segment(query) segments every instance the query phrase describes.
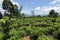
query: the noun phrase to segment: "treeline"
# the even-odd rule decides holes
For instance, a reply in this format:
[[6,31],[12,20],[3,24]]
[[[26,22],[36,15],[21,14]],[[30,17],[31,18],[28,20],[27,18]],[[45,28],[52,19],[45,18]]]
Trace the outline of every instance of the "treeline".
[[[2,7],[5,11],[4,10],[4,15],[2,15],[1,11],[0,14],[0,19],[4,18],[2,17],[4,16],[8,16],[10,18],[16,17],[17,18],[25,17],[26,16],[25,13],[21,13],[23,6],[19,7],[21,8],[19,10],[18,7],[15,3],[14,5],[10,0],[3,0]],[[46,16],[51,17],[55,17],[59,16],[59,13],[57,11],[56,13],[54,9],[53,9],[48,13],[50,14]],[[32,17],[36,16],[35,15],[34,11],[31,11]],[[37,15],[39,17],[42,15]]]

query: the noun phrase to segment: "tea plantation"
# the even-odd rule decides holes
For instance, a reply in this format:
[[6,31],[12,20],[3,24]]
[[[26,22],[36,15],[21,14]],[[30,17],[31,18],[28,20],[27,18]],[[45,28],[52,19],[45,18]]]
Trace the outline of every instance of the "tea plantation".
[[[60,16],[58,12],[54,12],[56,11],[53,9],[47,14],[49,15],[42,15],[44,16],[39,15],[35,15],[34,9],[31,13],[33,15],[27,15],[24,13],[22,13],[22,7],[23,7],[22,5],[19,9],[18,6],[12,3],[11,0],[3,0],[2,5],[2,9],[4,10],[4,14],[2,10],[2,13],[0,10],[0,40],[60,40]],[[29,13],[28,12],[28,14],[29,14]]]
[[26,17],[23,21],[23,18],[19,19],[16,18],[12,20],[12,18],[10,21],[9,17],[2,17],[4,18],[0,19],[0,40],[6,40],[4,39],[9,40],[23,40],[25,36],[30,36],[30,39],[33,40],[60,40],[60,17],[53,18],[47,17]]

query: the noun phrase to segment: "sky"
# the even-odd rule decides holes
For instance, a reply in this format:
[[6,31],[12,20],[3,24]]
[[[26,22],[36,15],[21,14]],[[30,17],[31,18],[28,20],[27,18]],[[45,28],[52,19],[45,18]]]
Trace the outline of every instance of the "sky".
[[[23,6],[22,13],[23,11],[23,13],[31,15],[31,11],[34,10],[35,11],[35,15],[48,15],[50,10],[54,9],[56,12],[60,13],[60,0],[11,0],[12,3],[18,5],[19,9],[22,4]],[[2,4],[3,0],[0,0],[0,11],[3,12],[4,12],[2,8]]]

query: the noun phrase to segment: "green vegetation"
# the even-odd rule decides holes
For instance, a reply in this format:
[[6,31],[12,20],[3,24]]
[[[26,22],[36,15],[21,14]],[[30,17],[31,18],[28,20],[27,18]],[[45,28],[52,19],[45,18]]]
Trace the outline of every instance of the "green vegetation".
[[[1,34],[0,36],[2,37],[0,38],[2,40],[6,38],[6,40],[10,39],[9,40],[17,40],[18,38],[19,40],[24,37],[25,35],[31,35],[32,39],[35,37],[32,37],[32,36],[34,36],[34,35],[37,36],[37,39],[36,40],[41,40],[42,39],[42,40],[46,40],[47,39],[47,40],[50,40],[49,35],[52,36],[55,39],[56,38],[57,40],[59,40],[59,38],[60,36],[59,35],[60,35],[60,17],[56,17],[57,18],[43,17],[41,18],[41,17],[35,17],[35,19],[34,19],[31,17],[29,18],[29,17],[27,17],[23,20],[22,18],[21,19],[17,19],[15,18],[15,20],[10,20],[9,17],[6,17],[4,16],[4,18],[3,19],[0,19],[0,34]],[[23,21],[25,21],[23,22]],[[8,36],[8,37],[7,36]]]
[[[50,11],[48,16],[39,16],[41,15],[36,16],[34,15],[34,11],[32,11],[32,16],[26,17],[24,13],[21,14],[22,7],[22,5],[18,11],[18,9],[17,5],[13,5],[11,1],[9,0],[4,0],[2,5],[4,10],[7,10],[3,13],[5,14],[3,16],[1,12],[0,13],[0,40],[23,40],[25,36],[30,36],[30,39],[33,40],[60,40],[60,15],[56,12],[53,10]],[[10,14],[9,15],[9,13],[10,13]]]

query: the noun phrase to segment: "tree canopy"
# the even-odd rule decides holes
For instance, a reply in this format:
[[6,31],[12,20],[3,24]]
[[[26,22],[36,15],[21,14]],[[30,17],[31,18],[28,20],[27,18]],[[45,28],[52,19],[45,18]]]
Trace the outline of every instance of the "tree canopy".
[[56,10],[53,9],[49,12],[49,16],[52,17],[56,17],[60,14],[54,11]]

